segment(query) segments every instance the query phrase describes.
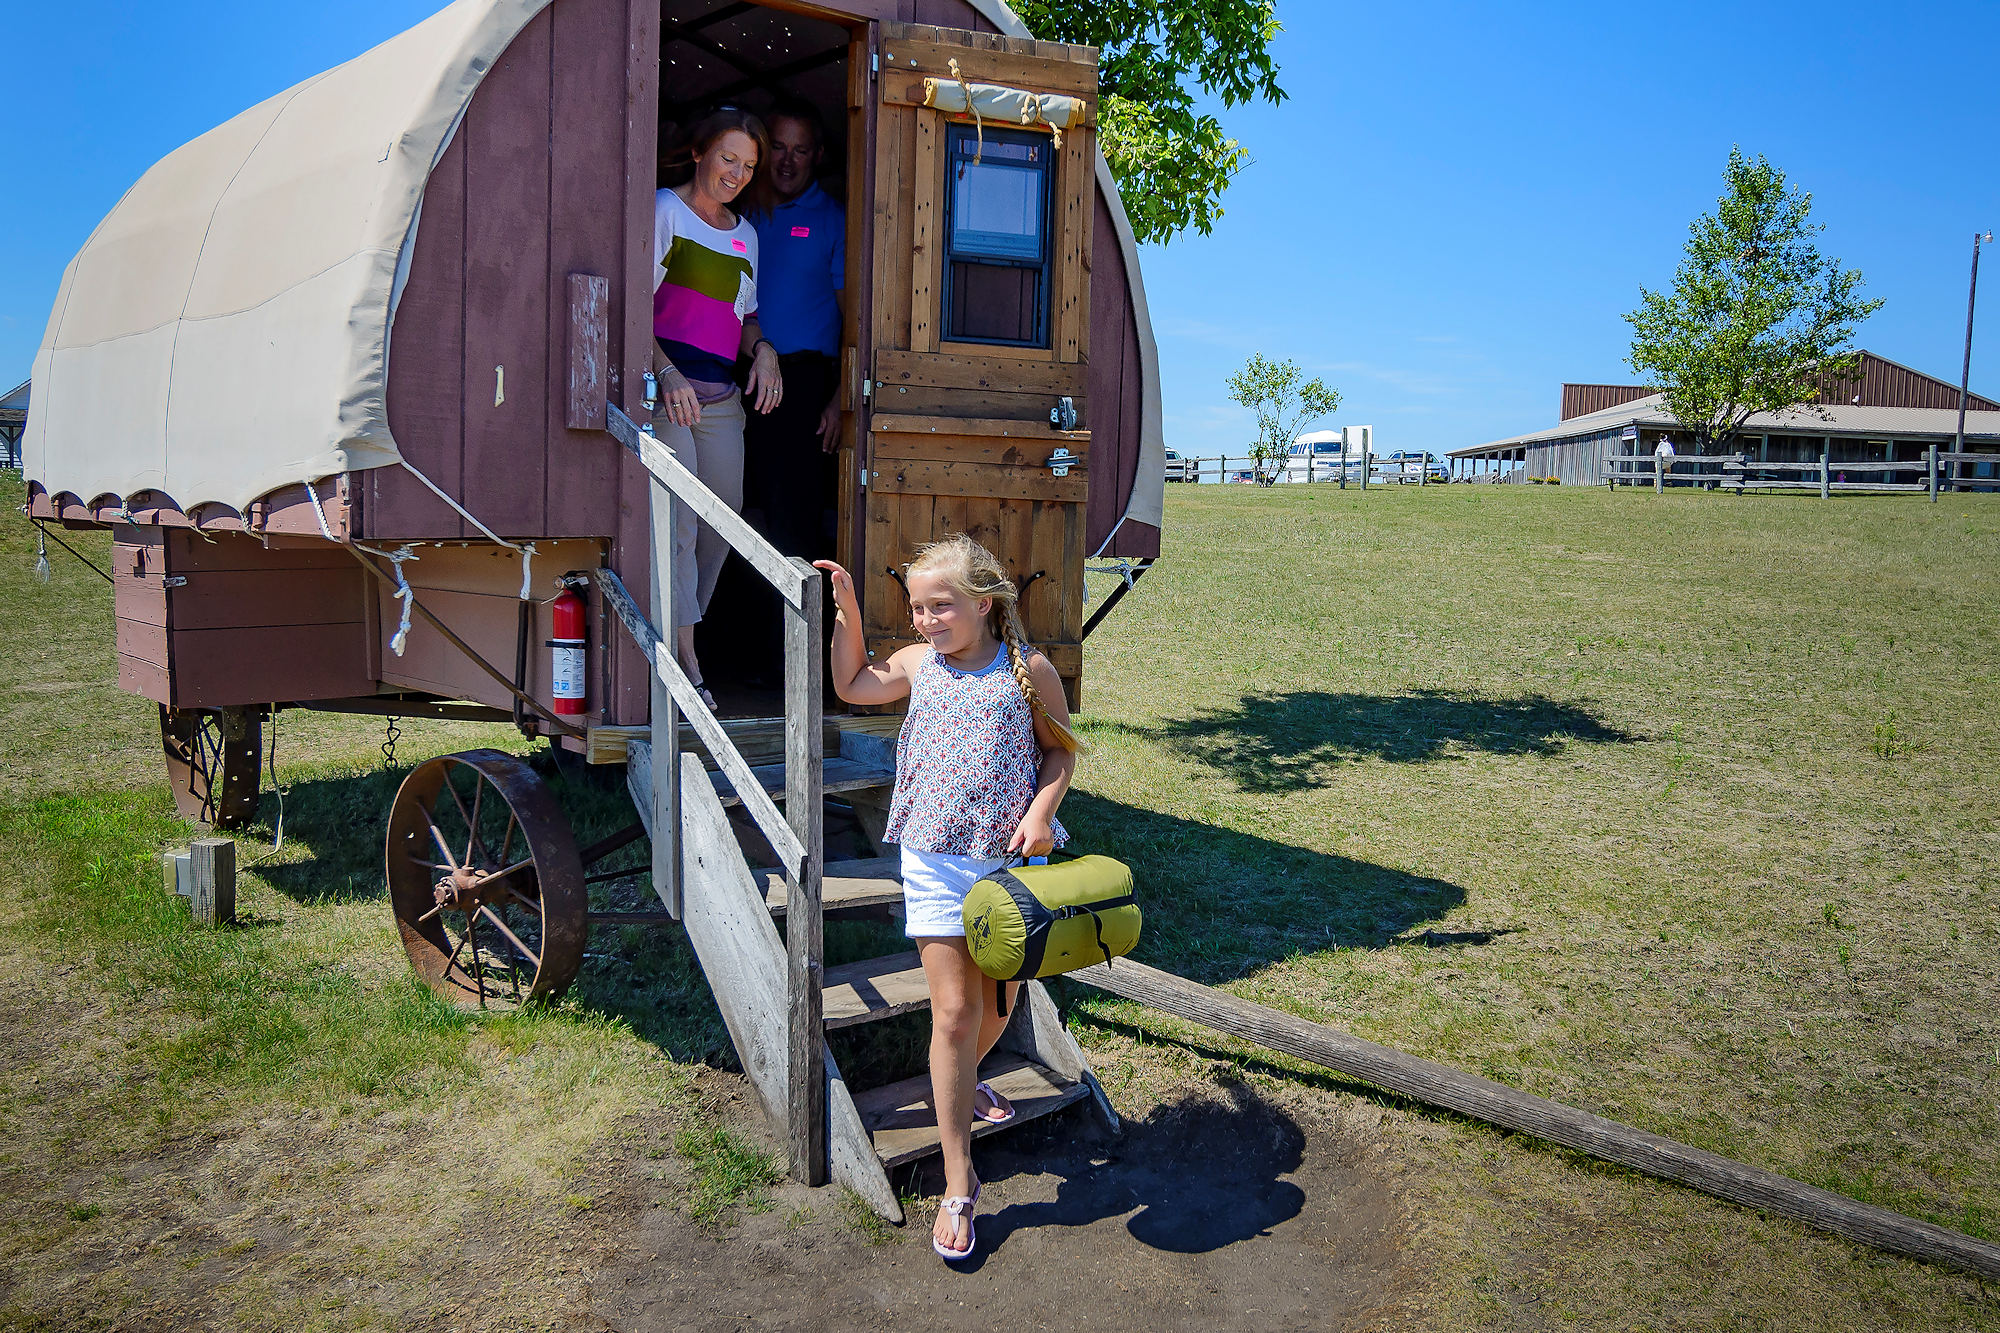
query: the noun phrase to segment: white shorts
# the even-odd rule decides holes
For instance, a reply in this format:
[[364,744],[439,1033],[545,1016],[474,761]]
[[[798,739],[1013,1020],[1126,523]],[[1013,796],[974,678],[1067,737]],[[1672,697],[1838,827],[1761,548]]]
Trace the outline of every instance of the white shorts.
[[[901,848],[901,860],[907,937],[914,938],[964,936],[963,903],[970,888],[979,880],[1016,858],[979,858]],[[1046,864],[1046,858],[1031,858],[1029,864]]]

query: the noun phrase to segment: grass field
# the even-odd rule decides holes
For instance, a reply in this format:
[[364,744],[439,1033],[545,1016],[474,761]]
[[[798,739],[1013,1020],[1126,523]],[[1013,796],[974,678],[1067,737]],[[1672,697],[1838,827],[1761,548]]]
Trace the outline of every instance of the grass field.
[[[2000,499],[1742,497],[1460,486],[1428,489],[1169,488],[1168,555],[1090,643],[1083,729],[1091,751],[1063,815],[1082,843],[1133,862],[1148,906],[1147,961],[1378,1040],[1972,1234],[2000,1240],[2000,1003],[1992,982],[1999,939]],[[286,714],[277,765],[288,792],[285,849],[245,874],[242,931],[191,934],[158,890],[157,849],[185,837],[161,782],[151,706],[114,690],[107,587],[53,548],[54,582],[33,582],[31,530],[0,517],[0,760],[12,778],[0,808],[0,1200],[0,1328],[84,1327],[177,1313],[245,1327],[409,1326],[448,1294],[466,1328],[543,1327],[575,1299],[573,1249],[608,1228],[612,1175],[645,1177],[647,1198],[721,1228],[760,1204],[770,1169],[728,1074],[733,1059],[684,946],[668,934],[597,940],[574,999],[554,1013],[468,1020],[412,987],[380,896],[378,823],[394,788],[370,723]],[[1416,1328],[2000,1328],[2000,1304],[1971,1279],[1876,1254],[1289,1064],[1077,987],[1064,997],[1117,1102],[1135,1111],[1189,1084],[1241,1084],[1377,1116],[1410,1237],[1394,1325]],[[405,725],[398,762],[507,738],[489,728]],[[905,1024],[856,1055],[865,1066],[909,1057],[919,1028]],[[834,959],[880,945],[863,927],[828,932]],[[268,851],[274,800],[239,859]]]

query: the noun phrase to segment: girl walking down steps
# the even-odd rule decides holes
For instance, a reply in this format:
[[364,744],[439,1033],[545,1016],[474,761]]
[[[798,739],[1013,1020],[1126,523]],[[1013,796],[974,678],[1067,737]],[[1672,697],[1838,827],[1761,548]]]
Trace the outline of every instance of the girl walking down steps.
[[832,637],[832,676],[837,695],[852,704],[880,705],[911,698],[898,749],[897,776],[885,840],[900,843],[907,934],[917,941],[931,997],[930,1072],[946,1178],[945,1198],[934,1228],[933,1247],[949,1263],[970,1258],[975,1244],[973,1213],[980,1187],[969,1156],[973,1118],[1004,1124],[1015,1112],[1005,1099],[977,1079],[978,1065],[1003,1033],[995,981],[977,969],[965,944],[962,911],[965,894],[981,877],[1013,860],[1042,858],[1069,839],[1055,814],[1074,774],[1077,748],[1059,678],[1050,660],[1026,642],[1017,607],[1018,590],[993,554],[962,533],[921,548],[906,572],[912,624],[926,644],[903,647],[882,663],[869,662],[853,582],[847,571],[830,560],[815,563],[830,574],[837,611]]

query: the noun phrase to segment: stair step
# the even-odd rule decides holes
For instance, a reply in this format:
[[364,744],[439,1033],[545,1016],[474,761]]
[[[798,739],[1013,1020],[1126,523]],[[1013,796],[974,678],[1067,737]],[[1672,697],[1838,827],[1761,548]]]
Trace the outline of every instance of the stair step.
[[[895,771],[831,755],[823,761],[825,793],[831,793],[894,785]],[[764,790],[775,798],[782,799],[785,793],[786,765],[779,763],[753,766],[752,772]],[[724,806],[739,804],[740,799],[726,774],[713,769],[708,775]]]
[[[827,863],[822,880],[822,907],[825,911],[893,905],[901,902],[900,855]],[[765,869],[756,872],[767,904],[774,915],[783,917],[788,907],[788,885],[782,871]]]
[[832,1029],[883,1019],[929,1007],[928,984],[917,952],[912,951],[828,968],[824,973],[823,1008],[825,1027]]
[[[934,1111],[926,1102],[931,1086],[928,1073],[856,1095],[855,1105],[885,1168],[898,1166],[938,1151],[939,1135]],[[1004,1126],[976,1120],[971,1131],[975,1138],[1018,1125],[1067,1106],[1089,1095],[1086,1084],[1069,1081],[1044,1066],[1016,1055],[994,1055],[982,1066],[981,1077],[1015,1105],[1017,1115]]]

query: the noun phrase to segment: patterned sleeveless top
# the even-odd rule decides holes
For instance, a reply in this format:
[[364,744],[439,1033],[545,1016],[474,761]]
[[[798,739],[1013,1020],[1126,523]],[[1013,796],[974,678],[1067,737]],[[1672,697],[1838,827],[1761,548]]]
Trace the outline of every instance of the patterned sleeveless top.
[[[1003,643],[992,663],[977,671],[961,671],[946,664],[934,649],[929,650],[912,680],[911,701],[898,745],[897,776],[885,839],[916,851],[986,858],[1003,856],[1037,789],[1042,752],[1034,733],[1031,710],[1012,673],[1008,650]],[[1055,846],[1064,845],[1070,837],[1059,822],[1051,820]]]

